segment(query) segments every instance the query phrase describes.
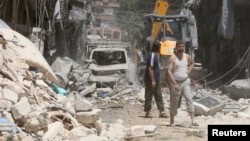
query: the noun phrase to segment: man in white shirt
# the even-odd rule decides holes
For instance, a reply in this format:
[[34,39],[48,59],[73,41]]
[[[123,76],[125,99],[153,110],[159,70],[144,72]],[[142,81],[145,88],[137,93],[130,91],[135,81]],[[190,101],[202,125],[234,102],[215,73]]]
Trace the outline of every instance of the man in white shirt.
[[185,51],[185,46],[184,42],[180,41],[179,40],[176,44],[174,55],[171,56],[168,61],[167,79],[170,83],[170,125],[174,127],[174,118],[177,114],[177,110],[180,104],[181,96],[183,95],[186,101],[186,105],[187,111],[190,115],[191,119],[191,125],[194,126],[198,126],[198,124],[194,122],[194,116],[195,111],[194,106],[192,99],[191,87],[190,86],[191,81],[189,77],[188,77],[191,72],[193,68],[195,63],[193,59],[187,54],[183,51]]

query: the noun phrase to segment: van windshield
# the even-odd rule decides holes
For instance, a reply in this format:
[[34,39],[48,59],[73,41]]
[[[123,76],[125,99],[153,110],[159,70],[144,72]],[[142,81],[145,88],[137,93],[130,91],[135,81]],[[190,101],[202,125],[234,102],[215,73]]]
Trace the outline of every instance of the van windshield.
[[118,50],[120,51],[94,51],[91,59],[93,59],[97,65],[110,65],[119,64],[123,64],[127,63],[126,60],[126,58],[125,53],[126,52]]

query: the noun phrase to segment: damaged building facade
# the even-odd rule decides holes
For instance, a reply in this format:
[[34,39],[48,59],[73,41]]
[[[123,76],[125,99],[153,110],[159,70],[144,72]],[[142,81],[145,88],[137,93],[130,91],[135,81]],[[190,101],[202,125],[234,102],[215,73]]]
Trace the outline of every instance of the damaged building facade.
[[[247,14],[250,10],[250,2],[246,0],[196,0],[191,7],[192,11],[196,17],[197,23],[199,46],[198,50],[196,50],[196,56],[197,62],[202,62],[203,66],[206,66],[209,72],[213,72],[211,79],[220,79],[216,83],[219,81],[225,84],[230,82],[236,78],[242,79],[246,78],[249,74],[249,56],[249,47],[250,43],[249,38],[249,20]],[[199,6],[195,5],[199,2]]]
[[[67,56],[71,57],[75,60],[80,61],[84,52],[83,48],[86,42],[86,28],[90,28],[93,17],[91,13],[90,1],[72,0],[26,0],[22,1],[14,0],[1,0],[1,10],[0,15],[1,19],[7,23],[11,28],[19,32],[33,41],[50,64],[52,63],[54,59],[58,56]],[[54,51],[54,54],[51,52]]]

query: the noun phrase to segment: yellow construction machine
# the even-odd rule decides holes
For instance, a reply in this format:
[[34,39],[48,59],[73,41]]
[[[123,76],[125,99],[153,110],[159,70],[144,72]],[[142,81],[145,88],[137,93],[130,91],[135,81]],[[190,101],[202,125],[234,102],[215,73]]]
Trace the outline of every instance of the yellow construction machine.
[[[164,0],[156,0],[154,7],[154,10],[152,14],[147,14],[145,17],[145,25],[144,44],[143,51],[144,56],[144,60],[139,61],[137,64],[137,73],[139,77],[139,82],[143,83],[144,74],[146,66],[146,62],[145,61],[148,55],[148,53],[150,53],[153,42],[158,41],[161,43],[161,52],[160,50],[161,58],[161,80],[164,81],[167,67],[167,63],[168,57],[174,53],[174,48],[177,40],[181,40],[185,42],[186,42],[190,41],[190,37],[188,25],[189,19],[187,16],[179,14],[177,15],[169,15],[168,12],[169,8],[169,4],[168,1]],[[188,53],[188,50],[185,51]]]
[[[163,0],[156,0],[156,2],[154,8],[153,14],[160,16],[164,16],[167,15],[169,6],[169,3],[167,1]],[[157,39],[156,38],[162,27],[163,23],[162,21],[155,21],[151,24],[153,24],[152,27],[152,39],[153,41]],[[166,28],[169,32],[173,33],[173,32],[170,27],[169,24],[165,24]]]
[[[146,50],[149,51],[153,42],[158,41],[159,41],[164,45],[174,45],[168,41],[172,41],[181,40],[186,41],[187,37],[187,33],[188,28],[187,27],[188,17],[183,15],[168,15],[169,5],[169,4],[167,0],[156,0],[154,7],[153,13],[145,16],[145,44]],[[165,52],[161,52],[163,56],[164,55],[171,55],[171,48],[165,47],[170,51],[163,53]]]

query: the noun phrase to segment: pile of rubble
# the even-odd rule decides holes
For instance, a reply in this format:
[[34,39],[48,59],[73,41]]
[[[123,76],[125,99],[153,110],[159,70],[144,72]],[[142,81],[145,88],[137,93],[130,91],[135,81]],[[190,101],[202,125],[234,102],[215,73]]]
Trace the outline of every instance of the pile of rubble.
[[[101,110],[96,107],[84,97],[88,94],[96,94],[96,99],[101,98],[97,93],[98,92],[94,84],[89,87],[72,91],[67,91],[67,94],[58,93],[54,88],[61,88],[54,84],[56,84],[58,77],[52,70],[38,50],[30,41],[15,31],[8,29],[0,29],[0,33],[4,42],[0,42],[0,84],[1,88],[0,97],[0,108],[1,112],[0,129],[2,139],[26,141],[43,140],[73,140],[104,141],[113,140],[111,141],[128,139],[133,136],[144,136],[146,130],[148,134],[154,131],[156,127],[138,126],[130,128],[127,128],[122,125],[122,120],[118,120],[117,123],[111,124],[102,122],[100,115]],[[126,87],[122,90],[114,92],[113,101],[124,94],[131,93],[131,88]]]
[[[32,42],[13,30],[0,29],[0,33],[2,36],[2,40],[0,40],[0,97],[0,111],[1,115],[0,122],[0,131],[2,138],[10,140],[30,141],[39,140],[81,141],[118,141],[131,140],[139,136],[142,141],[144,137],[150,136],[155,134],[156,126],[151,125],[135,126],[128,128],[123,126],[123,122],[120,118],[114,123],[103,123],[100,115],[101,109],[92,104],[96,101],[106,103],[118,103],[123,102],[133,104],[141,104],[144,100],[144,89],[139,87],[135,87],[128,85],[117,86],[113,89],[109,88],[97,88],[95,84],[89,84],[87,80],[89,74],[88,70],[75,68],[73,63],[67,67],[63,65],[62,69],[57,70],[49,66],[39,51]],[[249,102],[239,100],[238,103],[230,99],[219,91],[209,90],[200,90],[194,95],[199,98],[195,102],[196,110],[196,114],[205,115],[214,115],[219,111],[226,113],[242,111],[249,109]],[[57,80],[61,78],[65,86],[67,82],[67,87],[61,87]],[[55,73],[59,70],[61,74]],[[169,99],[165,99],[167,104]],[[70,77],[65,78],[65,75]],[[72,65],[74,69],[71,69]]]

